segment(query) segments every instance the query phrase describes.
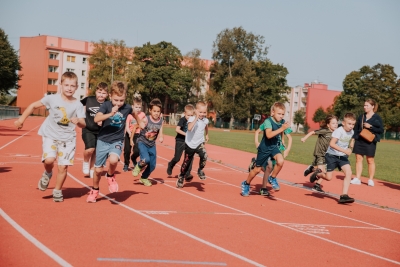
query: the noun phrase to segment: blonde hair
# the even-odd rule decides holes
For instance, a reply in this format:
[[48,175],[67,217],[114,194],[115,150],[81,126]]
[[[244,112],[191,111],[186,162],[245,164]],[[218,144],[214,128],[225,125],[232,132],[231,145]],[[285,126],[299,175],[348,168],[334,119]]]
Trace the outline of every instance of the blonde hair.
[[115,95],[121,96],[125,95],[127,90],[126,84],[120,81],[114,81],[111,86],[110,94],[111,96],[117,94]]
[[140,105],[142,104],[142,100],[141,95],[137,92],[135,92],[133,96],[133,104],[140,104]]
[[374,107],[373,110],[373,112],[377,112],[378,108],[378,103],[372,99],[368,99],[364,101],[370,104],[370,105]]
[[204,107],[208,105],[203,101],[198,101],[196,104],[196,108],[200,107],[200,106]]
[[193,111],[195,109],[193,105],[191,104],[187,104],[184,108],[185,111]]
[[276,110],[277,109],[281,109],[285,111],[286,109],[285,105],[284,104],[279,102],[275,102],[271,107],[271,112]]
[[75,79],[76,83],[77,86],[78,82],[78,78],[77,75],[73,72],[67,71],[68,72],[64,72],[61,77],[61,84],[63,83],[65,79]]

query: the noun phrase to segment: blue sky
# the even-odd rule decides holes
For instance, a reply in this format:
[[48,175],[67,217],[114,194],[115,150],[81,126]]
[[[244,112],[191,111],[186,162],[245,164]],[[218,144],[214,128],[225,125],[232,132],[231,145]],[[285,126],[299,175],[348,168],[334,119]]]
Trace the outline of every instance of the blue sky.
[[389,64],[395,67],[395,71],[400,75],[400,1],[394,0],[330,0],[291,0],[269,1],[205,0],[201,1],[185,0],[158,0],[136,1],[122,0],[104,1],[74,0],[66,1],[42,0],[38,1],[20,0],[2,0],[0,6],[0,27],[4,29],[15,49],[19,48],[19,37],[24,36],[50,35],[90,41],[122,39],[130,46],[142,45],[147,42],[156,43],[162,41],[172,42],[184,54],[195,48],[201,49],[203,58],[211,59],[213,41],[222,29],[242,26],[245,30],[265,37],[266,43],[270,48],[268,57],[275,63],[283,64],[289,69],[288,82],[290,86],[300,85],[317,79],[328,84],[330,89],[340,90],[345,75],[366,65]]

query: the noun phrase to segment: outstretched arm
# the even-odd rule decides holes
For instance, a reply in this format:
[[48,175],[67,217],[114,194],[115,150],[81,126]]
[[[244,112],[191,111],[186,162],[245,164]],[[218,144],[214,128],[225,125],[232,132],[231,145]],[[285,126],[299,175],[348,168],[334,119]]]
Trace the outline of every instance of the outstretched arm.
[[305,142],[310,136],[315,134],[315,131],[312,131],[310,132],[305,136],[302,138],[301,139],[302,142]]
[[14,122],[14,125],[18,128],[16,129],[21,129],[23,126],[23,124],[27,117],[32,114],[33,110],[40,107],[44,106],[42,102],[40,100],[35,102],[34,102],[29,105],[25,110],[21,116],[20,115],[19,119]]

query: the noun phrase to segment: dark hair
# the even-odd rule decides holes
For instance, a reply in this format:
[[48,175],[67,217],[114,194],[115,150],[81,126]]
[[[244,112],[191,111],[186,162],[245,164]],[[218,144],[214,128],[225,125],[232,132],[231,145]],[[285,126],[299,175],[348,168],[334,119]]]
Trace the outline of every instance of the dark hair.
[[101,89],[107,91],[108,94],[108,87],[107,83],[103,82],[99,82],[101,83],[98,83],[96,90],[100,90]]
[[368,99],[364,101],[366,102],[373,106],[374,107],[373,110],[375,113],[378,109],[378,103],[372,99]]
[[149,105],[150,110],[151,109],[155,106],[159,107],[160,109],[162,108],[162,104],[160,100],[157,98],[156,98],[152,100],[151,101]]
[[353,113],[347,113],[344,115],[344,119],[350,119],[355,121],[356,119],[356,115]]
[[329,123],[330,123],[332,119],[334,119],[338,120],[338,118],[336,116],[332,115],[327,115],[327,116],[323,122],[321,123],[321,127],[323,128],[327,128]]

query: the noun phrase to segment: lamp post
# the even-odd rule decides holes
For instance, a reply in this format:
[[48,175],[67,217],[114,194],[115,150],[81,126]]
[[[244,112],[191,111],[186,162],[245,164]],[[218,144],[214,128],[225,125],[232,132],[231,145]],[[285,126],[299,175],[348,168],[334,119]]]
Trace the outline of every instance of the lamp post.
[[114,63],[114,59],[112,59],[112,76],[111,83],[113,83],[113,77]]

